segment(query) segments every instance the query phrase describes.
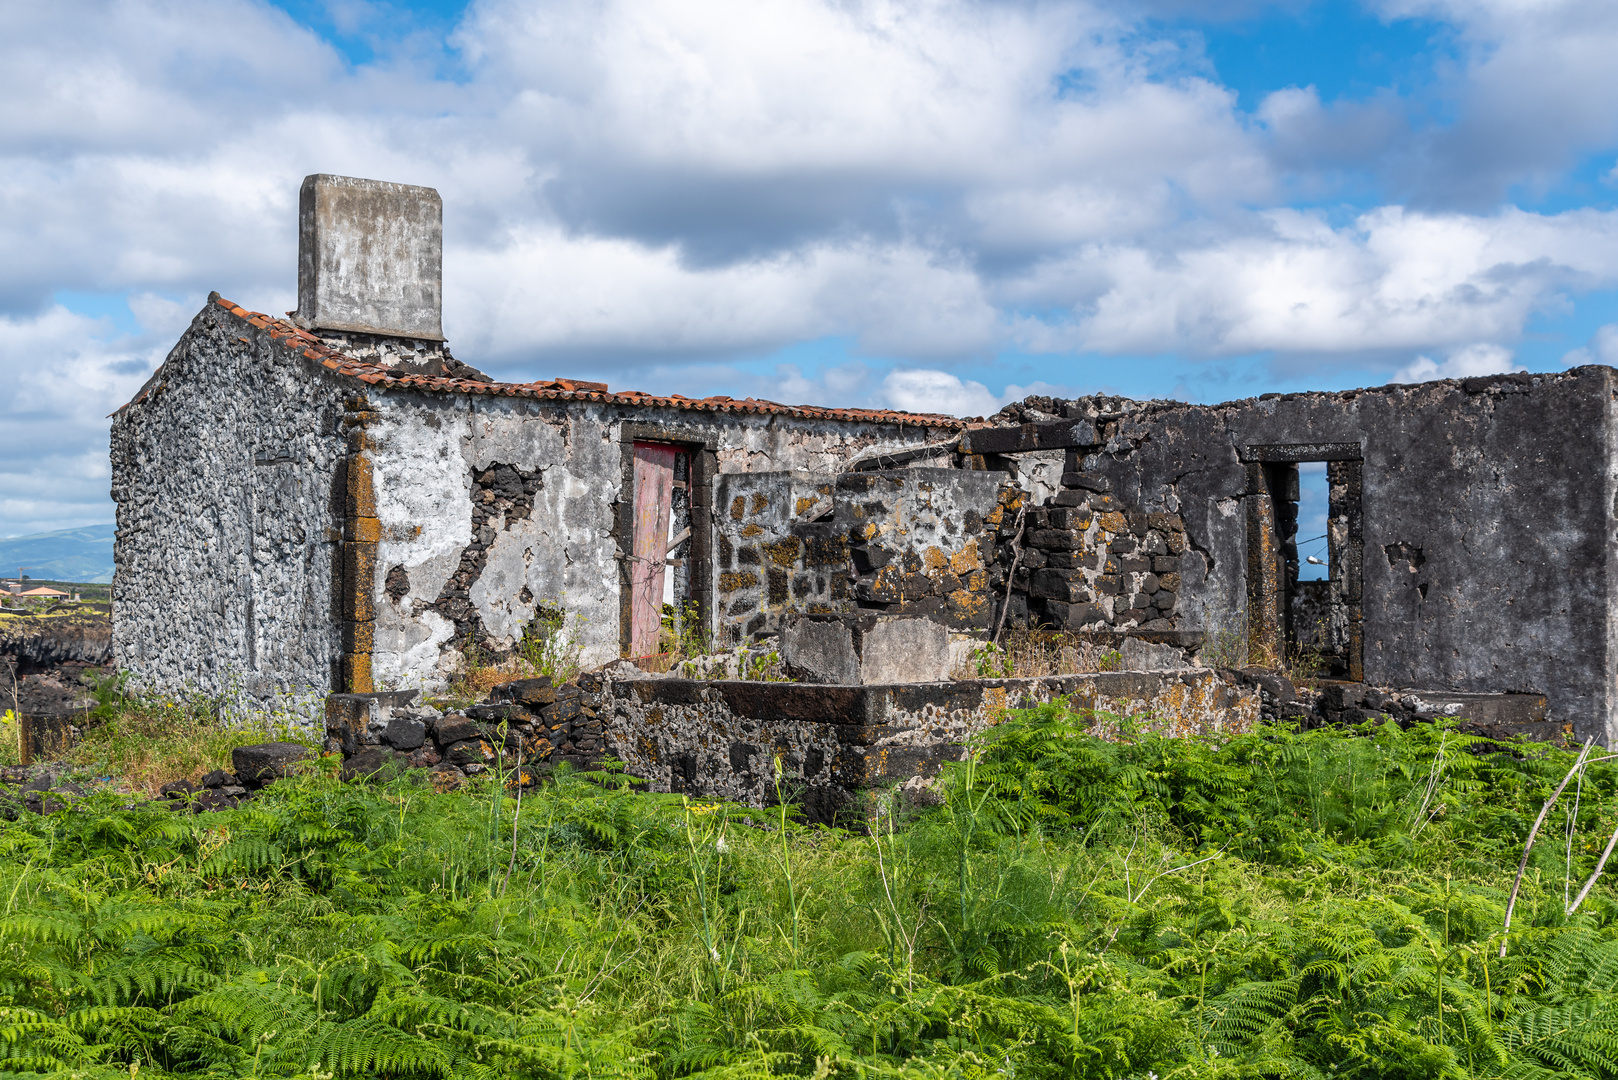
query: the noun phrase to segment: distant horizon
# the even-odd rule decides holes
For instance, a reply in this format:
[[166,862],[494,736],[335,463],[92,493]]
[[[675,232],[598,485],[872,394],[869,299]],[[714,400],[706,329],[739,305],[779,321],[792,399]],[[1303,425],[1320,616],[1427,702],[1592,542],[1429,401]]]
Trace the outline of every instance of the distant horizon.
[[[74,531],[102,526],[116,526],[116,520],[111,521],[100,521],[29,533],[10,534],[0,537],[0,541],[26,540],[46,537]],[[3,572],[4,567],[0,565],[0,572]]]

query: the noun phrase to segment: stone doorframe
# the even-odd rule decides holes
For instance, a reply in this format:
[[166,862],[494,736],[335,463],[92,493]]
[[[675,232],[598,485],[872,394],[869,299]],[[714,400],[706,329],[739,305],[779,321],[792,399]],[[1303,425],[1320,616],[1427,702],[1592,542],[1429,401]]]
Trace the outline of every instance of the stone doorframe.
[[1246,468],[1247,628],[1249,650],[1285,662],[1287,643],[1293,639],[1289,585],[1297,580],[1296,515],[1298,463],[1326,462],[1330,498],[1327,531],[1331,590],[1346,608],[1346,625],[1343,629],[1347,680],[1359,683],[1364,677],[1363,590],[1363,449],[1359,443],[1249,445],[1239,448],[1239,456]]

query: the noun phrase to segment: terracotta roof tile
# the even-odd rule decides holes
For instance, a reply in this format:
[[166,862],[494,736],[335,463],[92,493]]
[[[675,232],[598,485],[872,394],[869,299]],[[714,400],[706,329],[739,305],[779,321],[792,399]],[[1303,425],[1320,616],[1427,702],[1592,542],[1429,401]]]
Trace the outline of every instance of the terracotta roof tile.
[[[268,329],[272,339],[322,366],[371,385],[451,393],[490,394],[546,400],[579,401],[712,412],[788,415],[796,418],[841,420],[962,429],[968,422],[952,416],[897,411],[786,405],[759,399],[737,400],[721,395],[698,399],[676,394],[659,396],[637,391],[610,391],[606,383],[561,378],[522,383],[488,383],[456,378],[393,373],[387,366],[358,360],[331,348],[323,340],[291,323],[247,310],[223,298],[214,301],[220,308],[260,329]],[[151,382],[129,404],[143,400]]]

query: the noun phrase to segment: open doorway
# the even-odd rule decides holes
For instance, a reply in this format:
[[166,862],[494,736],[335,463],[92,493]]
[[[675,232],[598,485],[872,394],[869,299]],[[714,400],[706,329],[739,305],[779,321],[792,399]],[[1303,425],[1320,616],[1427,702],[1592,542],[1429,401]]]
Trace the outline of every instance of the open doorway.
[[1251,652],[1325,678],[1358,681],[1363,680],[1363,642],[1360,581],[1362,464],[1358,445],[1317,444],[1313,445],[1248,447],[1243,456],[1249,462],[1248,561],[1248,623]]
[[663,651],[662,639],[666,615],[676,623],[693,612],[691,564],[687,556],[692,545],[692,449],[675,444],[636,440],[633,444],[633,502],[629,584],[629,626],[627,656],[644,658]]

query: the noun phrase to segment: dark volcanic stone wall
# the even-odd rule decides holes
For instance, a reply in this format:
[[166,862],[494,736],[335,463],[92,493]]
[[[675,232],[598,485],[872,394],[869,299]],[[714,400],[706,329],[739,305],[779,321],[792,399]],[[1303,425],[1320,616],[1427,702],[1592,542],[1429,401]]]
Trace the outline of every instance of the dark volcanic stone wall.
[[330,690],[340,645],[333,577],[335,562],[344,438],[339,432],[345,388],[320,366],[271,341],[269,332],[210,303],[195,320],[141,394],[115,416],[111,433],[112,494],[117,506],[113,640],[116,663],[151,684],[175,690],[242,691],[256,697]]
[[778,472],[723,475],[716,486],[716,553],[719,638],[726,645],[779,630],[781,615],[869,612],[928,616],[955,629],[987,629],[1004,588],[1004,567],[995,565],[997,533],[1015,512],[1021,496],[1003,472],[917,467],[828,474]]
[[1553,721],[1572,723],[1580,736],[1618,737],[1613,686],[1614,463],[1612,450],[1614,371],[1592,366],[1558,374],[1517,374],[1346,392],[1275,395],[1210,407],[1099,398],[1049,404],[1050,408],[1096,420],[1098,441],[1078,463],[1086,473],[1105,478],[1115,499],[1142,512],[1178,512],[1187,530],[1175,611],[1182,630],[1242,630],[1247,616],[1247,515],[1253,471],[1241,458],[1252,447],[1358,446],[1361,460],[1363,679],[1379,685],[1545,694]]

